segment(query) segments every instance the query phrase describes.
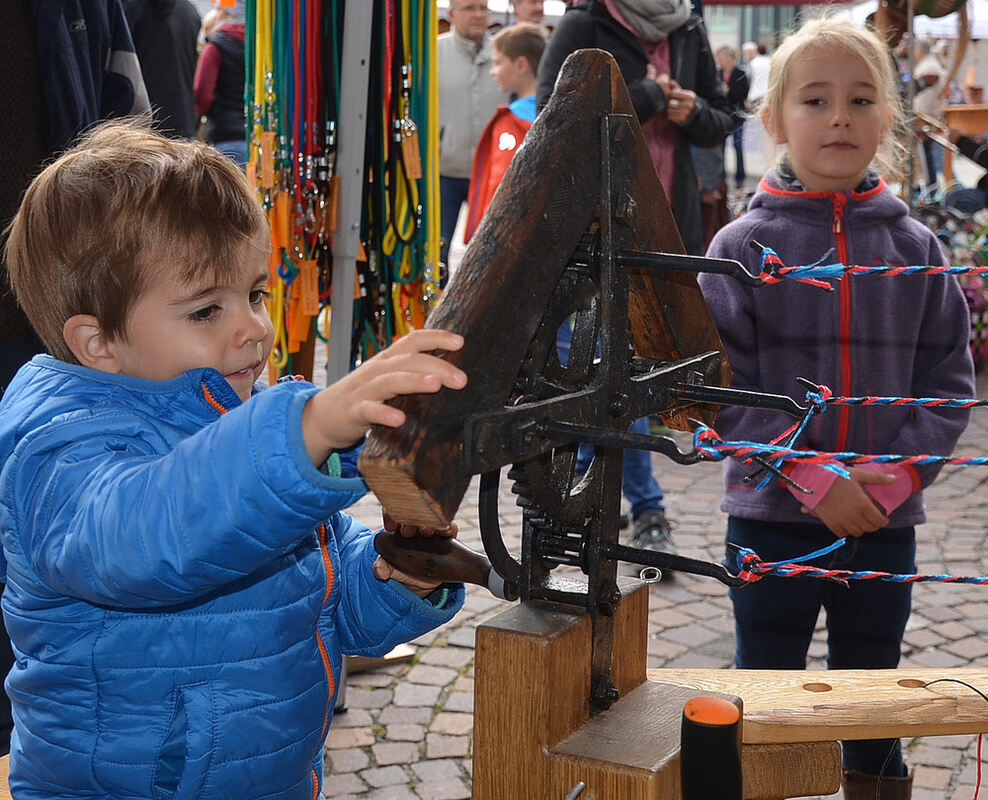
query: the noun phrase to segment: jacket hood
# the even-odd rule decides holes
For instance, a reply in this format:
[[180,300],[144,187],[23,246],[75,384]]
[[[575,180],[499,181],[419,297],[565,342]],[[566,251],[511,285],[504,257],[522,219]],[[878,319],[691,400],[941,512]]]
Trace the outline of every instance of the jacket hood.
[[760,209],[771,214],[782,213],[796,217],[800,224],[805,224],[815,228],[828,229],[832,227],[835,208],[840,208],[843,214],[853,216],[856,222],[869,224],[892,223],[908,215],[908,206],[893,194],[884,190],[888,187],[880,177],[876,185],[863,191],[795,191],[788,189],[775,168],[763,176],[749,205],[749,211]]

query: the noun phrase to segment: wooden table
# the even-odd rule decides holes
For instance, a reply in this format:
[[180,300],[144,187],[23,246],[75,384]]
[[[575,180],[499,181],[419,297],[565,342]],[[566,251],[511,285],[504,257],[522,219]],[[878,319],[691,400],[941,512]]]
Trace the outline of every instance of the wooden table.
[[[949,105],[940,108],[946,125],[961,130],[964,134],[975,135],[988,131],[988,105]],[[945,149],[944,165],[943,169],[945,182],[948,184],[953,180],[952,167],[953,154],[949,149]]]

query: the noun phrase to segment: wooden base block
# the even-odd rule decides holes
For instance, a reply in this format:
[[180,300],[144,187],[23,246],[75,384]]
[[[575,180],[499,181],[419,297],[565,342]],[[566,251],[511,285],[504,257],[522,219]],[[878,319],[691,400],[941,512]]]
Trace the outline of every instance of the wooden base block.
[[[475,679],[474,800],[538,800],[564,798],[580,780],[587,786],[580,800],[681,800],[679,751],[682,710],[687,700],[700,694],[722,694],[741,707],[740,692],[708,690],[670,682],[643,681],[646,646],[647,586],[626,590],[615,615],[613,677],[622,697],[606,711],[590,718],[588,706],[592,635],[590,619],[582,610],[548,603],[521,603],[477,629]],[[836,741],[748,745],[741,748],[746,800],[774,800],[837,791],[840,778],[840,750]]]

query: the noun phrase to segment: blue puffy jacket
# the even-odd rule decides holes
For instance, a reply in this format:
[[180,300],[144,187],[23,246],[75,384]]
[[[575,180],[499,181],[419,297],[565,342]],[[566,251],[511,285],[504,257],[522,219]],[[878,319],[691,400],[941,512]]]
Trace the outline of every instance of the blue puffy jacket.
[[393,581],[381,582],[372,576],[372,533],[339,511],[366,490],[360,477],[333,478],[312,467],[301,436],[301,408],[317,389],[308,383],[279,384],[242,403],[217,371],[196,369],[170,381],[156,382],[102,373],[40,355],[20,370],[0,403],[0,524],[8,572],[2,607],[17,661],[5,684],[13,703],[14,723],[10,785],[17,798],[251,798],[309,800],[322,782],[322,746],[332,712],[342,653],[377,655],[450,619],[463,601],[460,585],[440,610]]

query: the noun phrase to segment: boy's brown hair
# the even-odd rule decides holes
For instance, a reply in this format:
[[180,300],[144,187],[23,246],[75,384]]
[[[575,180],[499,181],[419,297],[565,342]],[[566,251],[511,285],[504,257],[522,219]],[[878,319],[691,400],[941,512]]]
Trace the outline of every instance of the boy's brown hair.
[[526,58],[533,74],[537,73],[540,60],[546,47],[547,29],[540,25],[528,22],[518,22],[497,32],[492,40],[491,45],[509,59],[514,61],[521,57]]
[[108,339],[125,339],[129,311],[146,287],[149,278],[167,269],[179,283],[207,276],[221,278],[233,269],[237,249],[266,227],[265,215],[244,175],[232,160],[203,143],[169,139],[148,129],[146,121],[117,121],[102,123],[38,175],[31,184],[9,229],[6,255],[11,285],[26,315],[51,354],[64,361],[78,363],[63,338],[64,323],[77,314],[94,315]]

